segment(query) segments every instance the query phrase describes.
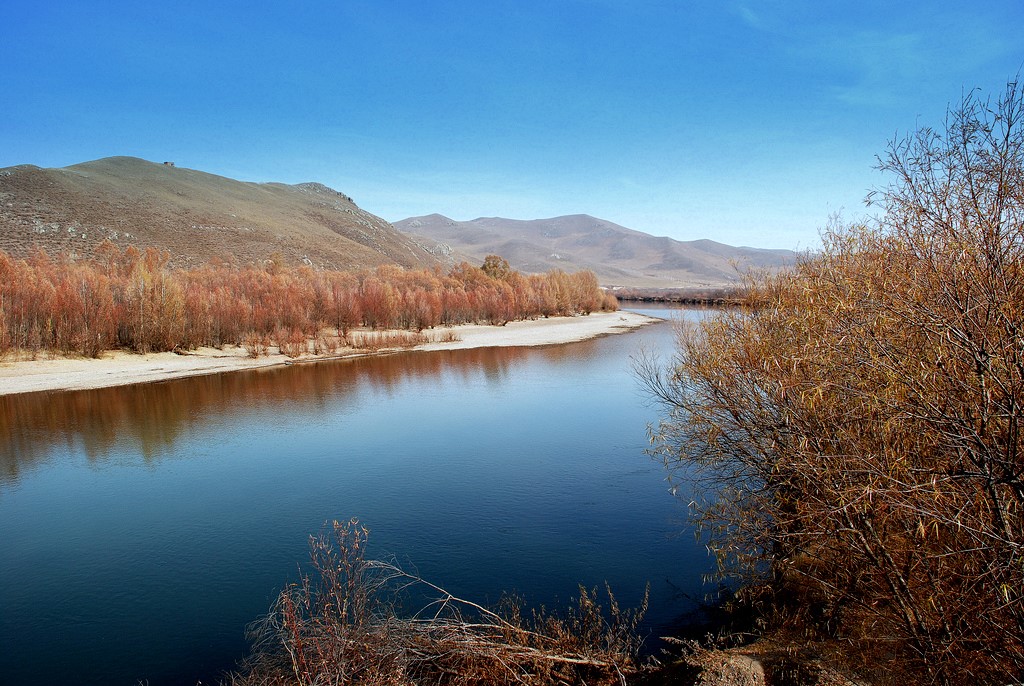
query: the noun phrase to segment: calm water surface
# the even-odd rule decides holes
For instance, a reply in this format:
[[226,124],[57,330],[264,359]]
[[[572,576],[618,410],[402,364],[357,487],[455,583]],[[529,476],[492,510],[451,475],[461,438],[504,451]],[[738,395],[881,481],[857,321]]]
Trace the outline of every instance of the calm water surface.
[[245,625],[266,611],[282,584],[295,580],[306,557],[308,536],[330,520],[357,517],[371,529],[370,556],[394,557],[455,594],[476,601],[496,601],[506,589],[548,606],[569,600],[579,585],[611,584],[622,605],[635,605],[650,581],[652,604],[646,629],[655,635],[692,610],[705,592],[700,580],[712,563],[684,524],[685,504],[669,495],[662,468],[645,455],[647,424],[657,419],[631,374],[630,356],[642,347],[671,353],[672,327],[663,323],[637,332],[566,346],[416,353],[221,375],[99,391],[0,397],[0,682],[7,684],[189,684],[214,682],[246,652]]

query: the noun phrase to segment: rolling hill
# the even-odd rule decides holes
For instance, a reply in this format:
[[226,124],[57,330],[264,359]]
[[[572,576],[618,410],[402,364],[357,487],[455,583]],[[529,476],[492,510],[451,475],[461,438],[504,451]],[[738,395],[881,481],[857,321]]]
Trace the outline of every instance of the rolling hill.
[[64,252],[87,256],[105,239],[121,247],[154,247],[170,252],[172,265],[187,266],[226,259],[242,264],[281,260],[288,264],[351,270],[391,263],[413,268],[466,261],[480,265],[487,254],[501,254],[515,269],[532,274],[557,268],[569,272],[590,268],[602,284],[644,288],[720,287],[736,283],[744,267],[779,268],[796,258],[792,251],[738,248],[707,240],[683,242],[643,233],[583,214],[527,221],[495,218],[458,222],[437,214],[403,220],[393,225],[359,208],[349,196],[317,183],[287,184],[245,182],[190,169],[128,157],[112,157],[52,170],[28,165],[0,169],[0,250],[23,257],[39,246],[51,254]]
[[569,272],[585,269],[593,270],[602,284],[644,288],[691,288],[728,286],[737,283],[743,268],[777,268],[793,263],[797,254],[792,251],[734,247],[710,240],[680,241],[665,237],[656,237],[587,215],[573,215],[537,220],[517,220],[498,218],[481,218],[470,221],[455,221],[438,214],[399,220],[394,226],[439,255],[448,255],[449,261],[464,259],[477,264],[488,254],[502,255],[515,269],[525,272],[545,272],[555,268]]
[[203,172],[129,157],[112,157],[61,168],[46,169],[28,165],[0,169],[0,248],[15,256],[23,256],[40,246],[50,253],[67,252],[88,256],[104,238],[119,246],[156,247],[170,252],[172,265],[186,266],[227,258],[242,263],[258,263],[273,258],[289,263],[339,269],[356,269],[390,263],[414,268],[436,264],[437,259],[409,237],[396,231],[388,222],[357,207],[350,197],[317,183],[287,184],[243,182]]

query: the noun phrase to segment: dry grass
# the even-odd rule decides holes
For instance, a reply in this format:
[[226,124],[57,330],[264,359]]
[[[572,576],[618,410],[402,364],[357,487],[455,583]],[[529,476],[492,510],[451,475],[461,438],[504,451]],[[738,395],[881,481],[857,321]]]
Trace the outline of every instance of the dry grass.
[[[539,610],[525,616],[517,599],[506,599],[496,611],[457,597],[391,563],[364,559],[367,530],[352,520],[310,539],[312,573],[282,591],[267,617],[252,627],[253,654],[226,682],[234,686],[290,684],[364,684],[376,686],[423,684],[473,685],[507,683],[532,684],[625,684],[628,676],[638,671],[637,655],[640,645],[635,629],[647,606],[623,612],[609,591],[607,612],[597,601],[595,592],[581,588],[577,604],[561,616]],[[415,612],[399,615],[396,608],[413,598],[426,598]]]
[[335,335],[333,329],[319,331],[315,337],[310,338],[298,330],[286,331],[282,329],[277,331],[273,338],[264,334],[250,334],[244,339],[243,344],[249,356],[255,358],[268,355],[275,346],[283,354],[291,358],[297,358],[308,354],[317,355],[334,354],[343,347],[364,351],[374,351],[412,348],[422,344],[440,342],[457,342],[462,340],[456,331],[449,329],[430,333],[398,330],[394,331],[365,331],[349,332],[348,336]]
[[409,348],[429,342],[429,337],[421,332],[405,331],[383,331],[381,332],[360,332],[349,334],[349,344],[351,348],[363,350],[378,350],[392,348]]
[[461,340],[460,336],[453,330],[448,329],[437,333],[429,333],[409,331],[386,331],[350,332],[348,339],[349,347],[360,350],[406,349],[433,342],[456,342]]
[[446,329],[435,336],[435,342],[447,343],[454,342],[458,342],[462,340],[458,333],[452,329]]

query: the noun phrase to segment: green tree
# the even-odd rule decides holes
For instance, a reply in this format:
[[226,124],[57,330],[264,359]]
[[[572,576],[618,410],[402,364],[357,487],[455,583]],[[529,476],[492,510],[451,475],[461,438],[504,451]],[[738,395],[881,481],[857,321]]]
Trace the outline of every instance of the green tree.
[[884,211],[867,225],[831,224],[823,233],[823,248],[784,274],[751,277],[747,307],[724,312],[680,333],[678,355],[667,367],[648,359],[638,360],[639,373],[667,411],[652,440],[674,476],[701,483],[694,513],[725,570],[799,592],[806,624],[855,644],[853,653],[893,661],[933,683],[1006,683],[1024,678],[1024,463],[1019,446],[1024,382],[1024,98],[1016,82],[995,103],[971,94],[948,113],[944,132],[924,127],[892,143],[878,166],[893,180],[870,199]]
[[481,268],[484,273],[491,278],[497,280],[507,280],[513,272],[507,260],[497,255],[487,255]]

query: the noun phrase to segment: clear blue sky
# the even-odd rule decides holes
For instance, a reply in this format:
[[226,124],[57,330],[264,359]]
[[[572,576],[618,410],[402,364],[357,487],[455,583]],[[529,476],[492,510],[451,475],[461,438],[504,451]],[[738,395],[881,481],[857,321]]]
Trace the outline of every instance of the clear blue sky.
[[132,155],[252,181],[320,181],[354,197],[362,207],[389,220],[436,212],[461,220],[484,216],[535,218],[586,212],[651,234],[765,247],[813,247],[830,213],[862,217],[864,194],[883,179],[872,167],[893,136],[921,124],[942,125],[946,108],[971,87],[995,94],[1024,66],[1024,1],[965,2],[592,0],[317,0],[289,2],[59,2],[6,0],[0,8],[0,167],[26,163],[52,168],[112,155]]

